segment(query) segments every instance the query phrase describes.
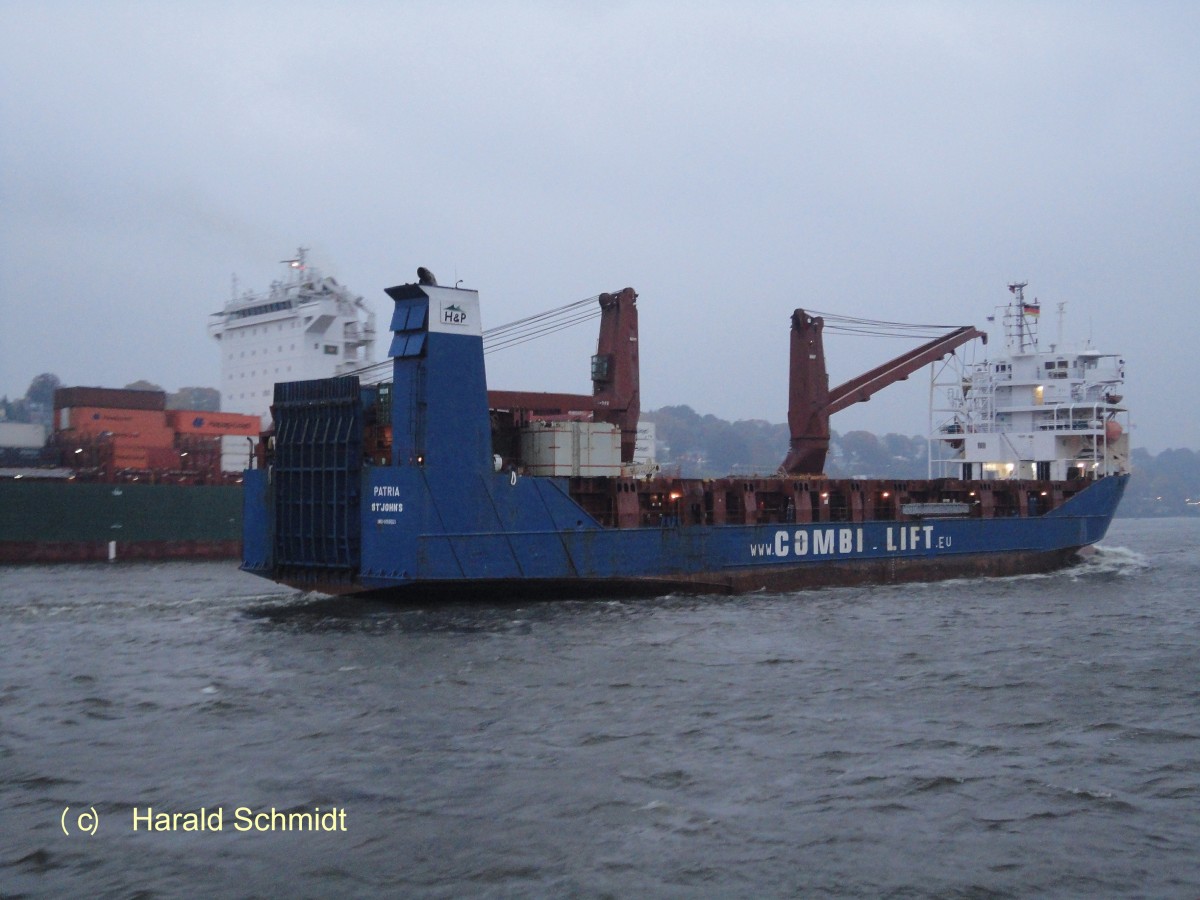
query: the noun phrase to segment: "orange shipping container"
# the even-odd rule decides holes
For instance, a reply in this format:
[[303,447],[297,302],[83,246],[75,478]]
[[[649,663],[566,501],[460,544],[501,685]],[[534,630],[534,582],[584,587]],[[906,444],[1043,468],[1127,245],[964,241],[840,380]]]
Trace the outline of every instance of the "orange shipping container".
[[222,436],[239,436],[258,437],[262,429],[259,416],[230,413],[178,410],[167,411],[167,421],[179,434],[188,434]]
[[155,470],[178,470],[184,467],[185,457],[181,457],[181,452],[172,447],[152,448],[146,450],[148,468]]
[[191,452],[220,452],[222,438],[218,436],[205,435],[177,434],[176,447],[181,450],[187,450]]
[[85,433],[96,434],[105,431],[127,434],[143,431],[149,429],[166,427],[166,415],[161,411],[82,407],[62,408],[57,411],[55,425],[57,430],[74,430]]
[[72,430],[56,432],[55,445],[68,450],[92,447],[146,448],[173,447],[175,439],[174,432],[167,428],[158,428],[140,432],[124,433],[104,432],[92,434]]
[[148,469],[148,451],[144,450],[114,449],[112,460],[112,467],[118,469]]
[[126,448],[139,448],[143,449],[154,448],[170,448],[174,446],[175,435],[173,431],[166,427],[158,427],[131,433],[114,433],[105,440],[115,447]]

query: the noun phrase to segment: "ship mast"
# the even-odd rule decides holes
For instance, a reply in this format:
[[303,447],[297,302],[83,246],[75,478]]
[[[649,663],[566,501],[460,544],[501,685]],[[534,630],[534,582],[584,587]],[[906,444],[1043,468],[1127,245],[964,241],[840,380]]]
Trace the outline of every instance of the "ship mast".
[[1027,282],[1009,283],[1008,288],[1015,296],[1015,313],[1017,340],[1016,344],[1017,352],[1022,353],[1026,352],[1027,340],[1031,349],[1036,349],[1036,338],[1028,331],[1024,313],[1025,307],[1023,289],[1027,286]]

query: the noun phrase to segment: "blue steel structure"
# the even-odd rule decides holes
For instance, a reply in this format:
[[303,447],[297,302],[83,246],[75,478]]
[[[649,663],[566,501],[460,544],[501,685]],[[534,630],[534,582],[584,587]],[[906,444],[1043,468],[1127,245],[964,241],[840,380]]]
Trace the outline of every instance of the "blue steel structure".
[[[267,465],[245,472],[243,569],[287,585],[330,593],[448,591],[457,595],[502,590],[556,595],[747,591],[872,581],[920,580],[974,574],[1011,574],[1059,567],[1104,536],[1129,477],[1123,474],[1079,485],[1041,515],[1033,491],[1021,515],[836,521],[705,524],[667,513],[654,526],[616,527],[600,523],[572,496],[570,479],[495,471],[477,293],[415,283],[387,289],[396,306],[391,320],[393,372],[390,394],[353,376],[275,386],[273,449]],[[391,457],[374,459],[364,447],[363,434],[382,417],[391,418]],[[613,489],[637,488],[636,480],[622,477]]]

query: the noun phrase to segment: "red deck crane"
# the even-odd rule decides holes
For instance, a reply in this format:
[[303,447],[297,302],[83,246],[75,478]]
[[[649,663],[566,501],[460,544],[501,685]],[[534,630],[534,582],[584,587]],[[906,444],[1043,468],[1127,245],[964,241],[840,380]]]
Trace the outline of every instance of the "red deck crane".
[[987,335],[971,326],[959,327],[834,388],[829,388],[823,346],[824,319],[796,308],[791,317],[791,335],[788,421],[790,433],[790,448],[780,468],[783,473],[791,475],[818,474],[823,472],[830,439],[829,416],[855,403],[867,400],[877,391],[897,381],[903,380],[927,364],[943,358],[968,341],[979,337],[986,344]]

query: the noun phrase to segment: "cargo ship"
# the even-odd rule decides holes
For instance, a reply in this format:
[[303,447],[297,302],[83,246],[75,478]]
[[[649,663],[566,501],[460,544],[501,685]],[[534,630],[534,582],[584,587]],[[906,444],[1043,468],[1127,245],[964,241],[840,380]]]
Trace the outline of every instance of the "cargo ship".
[[[830,387],[823,357],[824,318],[796,309],[791,316],[789,447],[777,473],[709,479],[685,478],[638,465],[633,457],[640,407],[637,293],[630,288],[592,298],[601,319],[597,352],[591,359],[591,395],[487,390],[478,292],[442,286],[423,268],[417,282],[391,287],[390,379],[374,384],[356,374],[275,385],[272,426],[264,435],[254,467],[244,472],[243,569],[281,584],[333,594],[380,592],[397,596],[613,596],[677,592],[724,593],[1047,571],[1068,564],[1105,534],[1128,480],[1112,423],[1118,414],[1112,380],[1093,398],[1094,356],[1068,357],[1065,401],[1013,368],[1007,395],[994,388],[990,420],[978,414],[974,389],[957,422],[944,423],[930,437],[958,467],[951,476],[925,479],[832,479],[822,474],[830,439],[829,416],[987,336],[973,327],[956,328],[837,387]],[[967,437],[1000,434],[1001,418],[1028,411],[1030,428],[1069,432],[1073,442],[991,441],[988,460],[979,460]],[[1040,351],[1021,346],[1021,371],[1043,364]],[[1005,375],[997,358],[986,371]],[[1071,459],[1033,457],[1066,452]],[[1074,402],[1077,386],[1088,403]],[[1017,313],[1027,326],[1032,310]]]
[[241,554],[241,471],[226,471],[222,465],[222,442],[241,442],[243,460],[248,460],[261,428],[258,416],[197,410],[167,409],[164,391],[69,386],[54,391],[53,430],[44,446],[11,449],[0,473],[0,563],[144,559],[236,558]]
[[320,378],[359,368],[373,359],[374,318],[361,297],[308,263],[304,247],[283,261],[284,275],[262,291],[234,291],[221,310],[211,315],[207,330],[221,348],[221,412],[168,409],[164,392],[90,387],[63,388],[54,395],[52,431],[47,441],[42,425],[0,422],[0,563],[241,557],[242,475],[269,410],[271,389],[280,378]]

